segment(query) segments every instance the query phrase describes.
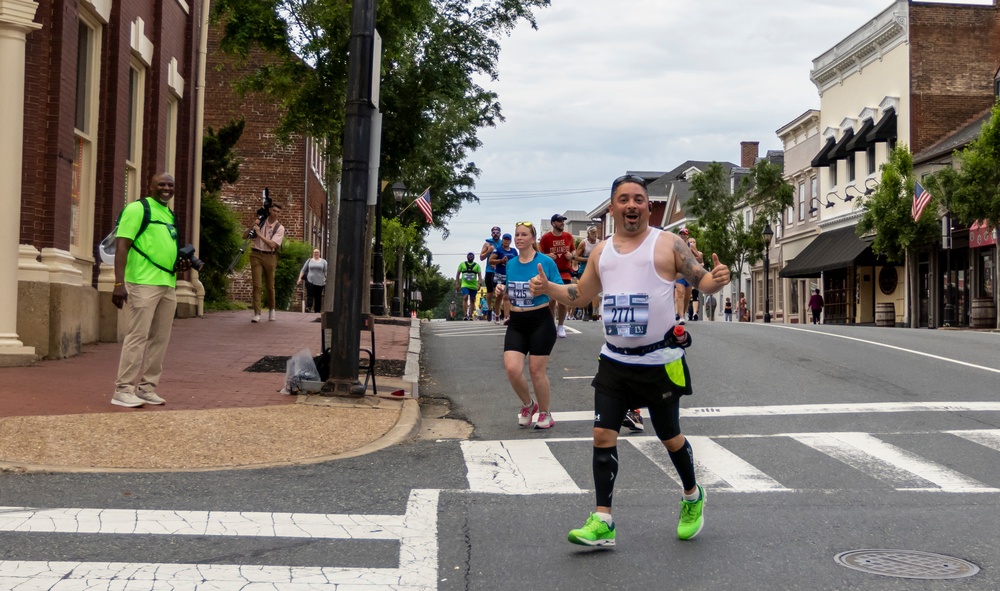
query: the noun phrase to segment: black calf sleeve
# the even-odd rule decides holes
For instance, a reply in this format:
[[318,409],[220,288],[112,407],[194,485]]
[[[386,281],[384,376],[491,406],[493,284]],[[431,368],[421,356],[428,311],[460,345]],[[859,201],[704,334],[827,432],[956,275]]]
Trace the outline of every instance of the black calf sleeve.
[[686,439],[683,447],[676,451],[668,451],[671,459],[681,479],[685,491],[693,489],[696,485],[696,480],[693,459],[693,452],[689,443]]
[[618,459],[617,446],[608,448],[594,448],[593,461],[593,472],[595,484],[596,500],[596,506],[611,507],[614,484],[619,464]]

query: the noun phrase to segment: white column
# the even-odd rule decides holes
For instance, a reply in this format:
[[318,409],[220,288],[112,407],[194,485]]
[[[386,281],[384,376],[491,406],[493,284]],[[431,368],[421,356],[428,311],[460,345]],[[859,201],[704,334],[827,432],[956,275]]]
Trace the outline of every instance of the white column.
[[24,347],[17,334],[17,313],[19,240],[23,130],[25,56],[26,34],[41,27],[32,21],[39,4],[32,0],[0,0],[0,78],[3,82],[0,86],[0,138],[5,138],[0,144],[0,211],[4,212],[0,217],[0,366],[32,363],[34,356],[34,347]]

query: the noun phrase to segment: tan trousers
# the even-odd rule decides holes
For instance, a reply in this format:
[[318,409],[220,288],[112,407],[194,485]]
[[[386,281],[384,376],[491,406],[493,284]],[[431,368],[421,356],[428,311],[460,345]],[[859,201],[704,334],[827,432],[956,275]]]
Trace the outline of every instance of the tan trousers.
[[162,373],[162,364],[170,337],[176,306],[175,289],[171,287],[143,285],[129,283],[125,286],[129,295],[122,314],[126,325],[118,373],[115,388],[116,392],[134,393],[137,384],[140,390],[154,392]]
[[250,255],[250,259],[252,278],[252,303],[255,316],[261,314],[261,296],[262,282],[266,284],[267,292],[267,307],[270,311],[275,309],[275,295],[274,290],[275,272],[278,258],[276,253],[264,253],[252,251]]

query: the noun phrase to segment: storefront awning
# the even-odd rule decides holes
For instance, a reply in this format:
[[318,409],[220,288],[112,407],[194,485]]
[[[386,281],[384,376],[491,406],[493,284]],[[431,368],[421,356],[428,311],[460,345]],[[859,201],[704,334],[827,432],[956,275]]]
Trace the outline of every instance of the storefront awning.
[[861,240],[855,233],[855,227],[851,226],[821,233],[793,260],[779,272],[779,276],[784,278],[807,277],[818,277],[824,271],[852,266],[872,266],[886,263],[872,252],[869,242]]
[[850,152],[865,151],[869,144],[866,138],[867,135],[874,126],[874,121],[871,119],[865,119],[860,129],[846,146],[846,150]]
[[978,221],[969,227],[969,244],[970,248],[986,247],[997,244],[997,228],[991,228],[982,221]]
[[836,142],[833,137],[827,139],[826,143],[824,146],[814,158],[811,162],[811,166],[815,168],[825,167],[829,166],[829,158],[830,152],[835,148]]
[[897,137],[897,116],[894,108],[890,107],[885,110],[883,116],[867,135],[866,139],[868,143],[896,141]]
[[846,159],[849,153],[847,146],[853,139],[855,135],[853,129],[848,129],[843,132],[842,136],[830,154],[830,160],[839,160]]

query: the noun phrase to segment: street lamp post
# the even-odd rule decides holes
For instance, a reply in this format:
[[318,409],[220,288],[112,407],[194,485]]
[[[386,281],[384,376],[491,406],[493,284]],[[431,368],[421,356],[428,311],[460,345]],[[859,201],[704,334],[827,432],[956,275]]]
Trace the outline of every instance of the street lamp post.
[[[375,237],[375,242],[373,256],[373,281],[370,293],[370,309],[372,314],[378,316],[385,315],[384,253],[382,239],[381,191],[376,206]],[[400,202],[406,191],[405,185],[399,181],[392,185],[391,189],[397,202]]]
[[765,242],[764,263],[764,306],[763,323],[771,323],[769,296],[769,248],[774,232],[767,222],[763,231],[763,237]]
[[[393,298],[391,306],[391,315],[397,317],[403,317],[403,312],[402,304],[403,298],[403,286],[402,282],[403,264],[403,245],[401,241],[398,246],[397,255],[396,294]],[[397,204],[401,203],[407,191],[407,187],[402,182],[397,182],[392,187],[393,195]]]

